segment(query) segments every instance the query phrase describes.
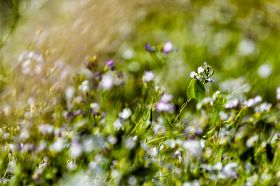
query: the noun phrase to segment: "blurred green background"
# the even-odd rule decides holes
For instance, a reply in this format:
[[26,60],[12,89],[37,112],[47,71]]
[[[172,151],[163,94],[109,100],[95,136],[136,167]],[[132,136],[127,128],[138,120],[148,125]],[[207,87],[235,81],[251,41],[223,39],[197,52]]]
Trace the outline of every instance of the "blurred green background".
[[[189,72],[205,61],[214,67],[217,82],[221,83],[229,79],[241,78],[241,82],[250,84],[250,97],[260,93],[267,101],[275,102],[275,88],[280,85],[279,54],[280,2],[276,0],[239,0],[233,1],[208,0],[179,0],[173,1],[169,0],[157,1],[115,1],[109,0],[101,1],[66,1],[42,0],[38,1],[26,0],[1,0],[0,11],[1,36],[2,40],[1,53],[1,64],[5,66],[1,71],[1,84],[8,81],[6,71],[12,71],[13,76],[9,80],[9,84],[14,84],[16,88],[21,82],[16,80],[21,76],[17,68],[17,58],[22,51],[29,50],[38,51],[47,57],[47,63],[51,68],[53,61],[62,60],[74,71],[81,67],[85,56],[96,54],[115,58],[119,60],[122,68],[133,73],[144,71],[150,57],[143,49],[144,44],[148,42],[154,45],[168,41],[172,42],[177,51],[172,54],[166,68],[160,71],[165,77],[163,83],[169,87],[171,92],[176,95],[185,96]],[[132,56],[124,56],[127,51],[132,52]],[[51,50],[54,55],[47,56]],[[32,86],[37,86],[32,82]]]

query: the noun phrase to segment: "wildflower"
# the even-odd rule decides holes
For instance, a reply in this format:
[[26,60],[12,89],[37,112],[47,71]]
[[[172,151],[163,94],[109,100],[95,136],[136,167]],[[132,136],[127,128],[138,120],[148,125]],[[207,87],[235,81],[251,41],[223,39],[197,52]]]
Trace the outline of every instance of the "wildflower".
[[280,87],[278,87],[276,91],[276,96],[277,100],[280,100]]
[[146,43],[145,46],[145,50],[150,53],[153,53],[157,50],[148,43]]
[[204,72],[204,68],[200,66],[200,68],[199,66],[197,72],[200,74]]
[[37,75],[41,73],[43,69],[44,64],[44,60],[42,55],[33,51],[29,51],[31,52],[24,52],[19,56],[19,60],[22,64],[22,73],[26,75],[32,75],[36,74]]
[[99,112],[100,108],[100,105],[97,103],[92,103],[91,102],[90,107],[92,110],[92,111],[96,113]]
[[128,179],[128,184],[131,185],[136,185],[137,183],[137,178],[134,176],[130,176]]
[[254,98],[252,98],[244,102],[244,105],[248,107],[253,107],[258,104],[262,101],[262,97],[258,95],[259,96],[257,96]]
[[257,174],[253,174],[253,175],[247,178],[246,182],[246,186],[253,186],[257,184],[259,178]]
[[130,117],[132,113],[130,109],[128,108],[124,108],[120,114],[119,112],[119,117],[124,120],[126,120]]
[[2,107],[2,110],[5,116],[8,116],[11,112],[11,107],[8,105],[4,105],[0,107]]
[[149,150],[149,153],[152,157],[156,157],[158,154],[158,149],[155,147]]
[[54,127],[52,125],[48,124],[41,124],[41,126],[40,124],[38,128],[39,130],[43,135],[50,134],[54,131]]
[[74,87],[70,86],[71,87],[67,87],[65,93],[66,98],[67,100],[71,100],[74,96],[75,91]]
[[204,145],[202,141],[198,140],[189,140],[185,142],[184,141],[183,146],[187,151],[188,152],[193,156],[198,157],[196,156],[201,156],[203,148],[204,148]]
[[114,123],[114,125],[115,129],[120,130],[118,129],[122,128],[122,123],[120,119],[117,119]]
[[204,66],[202,67],[198,67],[198,68],[197,72],[193,71],[190,73],[190,77],[195,79],[199,81],[204,84],[208,82],[213,83],[216,81],[212,78],[212,76],[214,73],[214,72],[210,66],[205,62],[204,61]]
[[261,104],[255,108],[255,112],[266,112],[270,110],[272,106],[272,104],[268,103],[263,103]]
[[151,71],[146,71],[145,73],[144,71],[143,81],[147,83],[148,82],[153,81],[155,77],[153,72]]
[[246,40],[243,40],[239,43],[238,50],[241,55],[248,55],[252,54],[255,50],[255,46],[254,42],[248,39],[244,39]]
[[125,144],[126,148],[131,149],[135,146],[135,141],[130,137],[125,140]]
[[226,105],[225,103],[225,108],[228,109],[230,109],[238,107],[239,103],[239,101],[236,97],[235,99],[227,100]]
[[200,186],[200,184],[199,180],[194,180],[190,182],[185,182],[184,181],[183,186]]
[[74,158],[76,158],[80,156],[83,150],[81,144],[80,145],[77,139],[73,139],[72,143],[71,144],[70,151],[70,155]]
[[254,146],[258,140],[258,137],[259,136],[255,135],[251,137],[246,141],[246,146],[249,148]]
[[261,65],[258,69],[258,75],[262,78],[268,78],[266,77],[270,76],[271,72],[272,72],[272,68],[270,64],[265,64]]
[[67,168],[70,170],[74,170],[77,166],[73,161],[71,161],[67,163]]
[[109,90],[113,87],[114,79],[111,74],[107,74],[109,73],[103,75],[101,80],[100,83],[100,87],[104,89],[105,90]]
[[223,167],[221,174],[220,172],[219,177],[226,179],[229,178],[234,178],[236,179],[238,175],[237,174],[236,169],[238,168],[238,164],[234,162],[231,162],[227,164]]
[[85,152],[89,153],[93,151],[95,147],[94,140],[92,138],[88,137],[89,138],[84,139],[82,143],[83,149]]
[[107,60],[106,62],[106,66],[108,67],[108,70],[109,68],[112,72],[115,68],[115,62],[114,61],[110,59],[111,60]]
[[133,58],[134,54],[134,51],[132,49],[128,49],[124,51],[123,56],[124,59],[129,59]]
[[64,142],[63,138],[57,138],[57,140],[50,146],[50,150],[57,152],[59,152],[63,150],[64,146]]
[[83,92],[89,92],[90,90],[89,81],[88,80],[84,80],[80,86],[79,85],[79,90]]
[[191,78],[195,78],[198,74],[196,72],[192,71],[190,74],[190,76]]
[[172,51],[173,47],[172,43],[170,42],[166,42],[163,47],[163,52],[164,54],[168,54]]
[[156,105],[156,110],[159,112],[173,112],[174,110],[174,105],[171,103],[170,102],[172,99],[172,95],[166,94],[164,94],[160,100]]
[[107,139],[109,143],[113,145],[116,144],[117,140],[117,138],[111,135],[110,136],[109,135]]

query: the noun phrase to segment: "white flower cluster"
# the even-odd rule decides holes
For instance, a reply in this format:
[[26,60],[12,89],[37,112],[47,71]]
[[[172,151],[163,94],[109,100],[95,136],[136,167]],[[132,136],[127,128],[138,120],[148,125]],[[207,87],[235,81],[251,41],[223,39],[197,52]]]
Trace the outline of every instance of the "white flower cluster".
[[211,67],[212,66],[210,66],[205,62],[204,61],[204,66],[202,67],[203,66],[198,67],[197,72],[193,71],[190,73],[190,77],[195,79],[198,80],[204,84],[208,82],[214,83],[215,81],[212,77],[214,73],[214,72]]
[[18,59],[21,64],[22,69],[22,73],[26,75],[37,75],[41,74],[41,73],[43,69],[44,63],[44,59],[42,55],[33,51],[29,51],[29,52],[26,51],[21,54]]
[[147,83],[154,80],[155,77],[153,72],[151,71],[145,71],[142,80],[143,78],[143,81]]
[[248,107],[253,107],[260,103],[262,101],[262,97],[258,95],[259,96],[257,96],[254,98],[252,98],[248,100],[244,101],[244,105]]

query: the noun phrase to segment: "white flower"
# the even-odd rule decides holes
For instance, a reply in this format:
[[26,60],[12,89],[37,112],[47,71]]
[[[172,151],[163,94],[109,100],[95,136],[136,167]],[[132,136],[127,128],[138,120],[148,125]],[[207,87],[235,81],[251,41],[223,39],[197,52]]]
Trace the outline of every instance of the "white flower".
[[158,149],[155,147],[149,150],[149,153],[152,157],[156,157],[158,154]]
[[83,150],[82,145],[78,143],[78,142],[77,140],[73,140],[70,148],[70,155],[74,158],[76,158],[80,156]]
[[116,144],[117,140],[117,138],[111,135],[110,136],[109,135],[107,139],[109,143],[113,145]]
[[202,67],[198,67],[198,70],[197,71],[199,74],[204,72],[204,68]]
[[129,118],[130,117],[132,113],[130,109],[128,108],[124,108],[122,112],[120,114],[119,112],[119,117],[125,120]]
[[169,103],[161,102],[159,102],[156,106],[156,110],[159,112],[173,112],[174,108],[174,105]]
[[128,50],[125,50],[123,54],[123,58],[128,59],[129,59],[133,58],[134,54],[134,50],[130,49],[126,49]]
[[277,100],[280,100],[280,87],[278,87],[276,93],[277,95],[276,96]]
[[255,45],[253,41],[246,39],[244,40],[243,40],[239,43],[238,50],[241,55],[247,55],[252,54],[255,50]]
[[133,138],[130,137],[126,139],[125,144],[126,148],[131,149],[135,146],[135,140],[134,142]]
[[193,71],[190,73],[190,77],[193,78],[195,78],[197,75],[197,73]]
[[258,137],[259,136],[255,135],[251,137],[246,141],[246,146],[250,148],[251,147],[253,147],[256,143],[258,139]]
[[102,79],[100,83],[100,87],[104,89],[104,90],[108,90],[112,88],[114,83],[114,77],[113,79],[112,75],[108,74],[106,74],[102,76]]
[[122,123],[120,119],[117,119],[114,123],[114,128],[118,130],[122,127]]
[[239,102],[239,101],[236,97],[235,99],[229,100],[228,99],[225,105],[225,108],[229,109],[234,108],[236,108],[238,106]]
[[50,150],[57,152],[60,152],[64,147],[64,140],[62,138],[58,138],[50,147]]
[[84,80],[80,86],[79,85],[79,90],[83,92],[88,92],[90,89],[89,85],[89,81],[88,80]]
[[184,141],[183,146],[191,155],[196,156],[201,156],[202,152],[204,146],[200,140],[189,140],[185,142]]
[[74,97],[75,91],[74,87],[70,86],[69,88],[68,86],[65,92],[65,95],[67,100],[70,100]]
[[237,178],[237,174],[236,169],[238,168],[238,164],[234,162],[231,162],[226,165],[224,167],[222,171],[222,175],[226,178]]
[[255,112],[266,112],[270,110],[272,106],[272,104],[268,103],[266,103],[266,102],[261,104],[255,108]]
[[54,131],[54,127],[52,125],[48,124],[40,124],[42,125],[38,125],[40,126],[38,127],[40,132],[44,135],[49,134],[50,134]]
[[248,107],[253,107],[258,104],[262,101],[262,97],[258,95],[259,96],[257,96],[254,98],[252,98],[244,102],[244,106],[245,105]]
[[270,64],[265,64],[261,65],[258,69],[258,75],[262,78],[268,78],[266,77],[270,76],[271,72],[272,72],[272,68]]
[[145,72],[144,73],[143,80],[144,82],[148,82],[153,81],[155,77],[153,72],[151,71],[147,71]]
[[170,42],[166,42],[163,47],[163,52],[167,54],[170,52],[171,52],[171,51],[173,47],[172,43]]
[[90,107],[94,112],[99,112],[100,106],[98,103],[92,103],[91,102]]

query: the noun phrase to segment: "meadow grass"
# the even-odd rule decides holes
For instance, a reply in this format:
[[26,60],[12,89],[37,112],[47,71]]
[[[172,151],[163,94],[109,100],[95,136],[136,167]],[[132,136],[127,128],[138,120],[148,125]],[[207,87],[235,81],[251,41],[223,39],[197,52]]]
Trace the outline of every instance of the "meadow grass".
[[[60,2],[40,5],[44,14],[51,10],[50,6],[71,8],[71,15],[66,16],[64,8],[52,15],[60,18],[52,29],[38,30],[20,42],[20,35],[26,32],[33,23],[26,18],[5,42],[1,49],[0,88],[0,183],[4,185],[188,185],[279,185],[280,176],[279,125],[280,114],[279,59],[278,44],[279,34],[279,3],[275,1],[210,1],[206,3],[204,1],[148,2],[142,4],[144,13],[140,11],[136,23],[130,23],[127,17],[114,25],[118,12],[107,15],[104,27],[101,19],[94,23],[101,29],[91,36],[94,24],[89,24],[92,10],[97,10],[93,1],[86,1],[80,4]],[[125,15],[132,15],[137,2],[119,4],[125,11]],[[80,10],[84,10],[84,15],[78,19],[80,26],[69,30],[72,22],[68,19],[75,17]],[[108,7],[113,11],[109,1],[100,2],[101,10],[97,11],[96,17],[100,17]],[[121,23],[130,25],[133,30],[126,32],[122,30],[120,35],[115,33]],[[34,12],[39,10],[31,2]],[[80,40],[72,35],[81,35]],[[43,16],[35,20],[44,20]],[[9,11],[1,14],[9,15]],[[78,33],[84,29],[83,35]],[[18,47],[11,50],[18,43]],[[115,36],[119,37],[113,42]]]

